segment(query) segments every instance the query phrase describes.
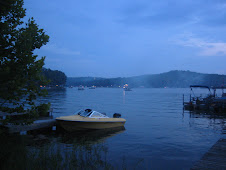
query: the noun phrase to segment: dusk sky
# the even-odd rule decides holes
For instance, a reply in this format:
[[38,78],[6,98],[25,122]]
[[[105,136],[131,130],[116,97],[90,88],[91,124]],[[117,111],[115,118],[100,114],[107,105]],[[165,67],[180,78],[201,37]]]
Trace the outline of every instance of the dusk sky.
[[205,73],[211,73],[226,74],[226,0],[138,0],[93,0],[89,1],[85,0],[24,0],[24,6],[27,10],[27,17],[33,17],[40,28],[43,28],[50,37],[49,44],[34,52],[40,56],[46,56],[45,67],[50,69],[63,71],[69,77],[87,76],[102,77],[123,77],[167,72],[171,70],[187,70]]

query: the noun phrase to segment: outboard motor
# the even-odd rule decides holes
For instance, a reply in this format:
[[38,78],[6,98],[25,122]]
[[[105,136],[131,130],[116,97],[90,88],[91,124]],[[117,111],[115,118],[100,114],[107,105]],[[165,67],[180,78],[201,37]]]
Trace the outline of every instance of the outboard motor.
[[119,113],[114,113],[113,116],[113,118],[120,118],[121,116],[121,114]]

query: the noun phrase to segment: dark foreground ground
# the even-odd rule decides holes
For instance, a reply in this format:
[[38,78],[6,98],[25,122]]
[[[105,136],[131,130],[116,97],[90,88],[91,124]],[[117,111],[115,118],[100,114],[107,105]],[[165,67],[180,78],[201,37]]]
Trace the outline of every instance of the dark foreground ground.
[[197,162],[193,168],[191,168],[192,170],[205,169],[210,169],[225,170],[226,168],[226,139],[220,139],[216,144],[212,146],[210,150],[205,154],[204,155],[201,160]]

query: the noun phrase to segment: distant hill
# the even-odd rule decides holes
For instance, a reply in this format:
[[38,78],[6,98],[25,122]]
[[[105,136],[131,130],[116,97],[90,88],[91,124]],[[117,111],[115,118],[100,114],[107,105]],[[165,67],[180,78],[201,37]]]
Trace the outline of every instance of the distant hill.
[[216,86],[220,86],[224,84],[226,84],[226,75],[211,74],[207,74],[199,73],[188,71],[180,71],[176,70],[174,71],[166,72],[166,73],[137,76],[124,78],[120,77],[116,78],[105,78],[83,77],[76,77],[78,78],[68,77],[67,80],[67,85],[70,86],[80,86],[78,85],[90,86],[94,85],[96,86],[111,87],[115,87],[122,86],[127,83],[131,87],[142,87],[140,86],[147,87],[157,88],[168,87],[179,87],[177,88],[184,87],[188,87],[191,85],[197,85]]
[[66,84],[67,78],[67,77],[64,72],[56,70],[54,70],[43,68],[42,70],[42,74],[48,81],[49,79],[49,84],[47,85],[52,86],[57,86],[55,85],[64,86]]

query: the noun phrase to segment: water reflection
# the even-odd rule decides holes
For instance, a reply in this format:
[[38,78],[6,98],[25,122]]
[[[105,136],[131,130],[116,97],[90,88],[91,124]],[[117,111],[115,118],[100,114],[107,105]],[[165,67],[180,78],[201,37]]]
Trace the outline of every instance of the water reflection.
[[[213,130],[217,131],[221,131],[222,134],[226,134],[225,131],[226,128],[225,125],[226,122],[225,121],[226,116],[223,114],[217,114],[212,112],[194,111],[188,111],[190,118],[190,126],[201,126],[199,125],[206,126],[209,130],[210,126]],[[201,124],[199,123],[200,119],[201,121],[206,120],[205,124]]]
[[189,114],[191,118],[202,118],[217,119],[222,119],[226,118],[226,115],[222,113],[211,112],[205,111],[188,111]]
[[0,160],[1,162],[0,169],[68,169],[113,169],[113,165],[112,165],[108,158],[108,147],[105,142],[106,139],[125,131],[124,126],[119,128],[82,132],[70,133],[65,131],[59,130],[54,132],[49,129],[28,132],[28,135],[12,135],[6,134],[0,136]]
[[118,134],[122,133],[125,131],[125,127],[115,127],[117,128],[113,128],[98,130],[83,131],[73,132],[68,132],[62,129],[58,129],[57,131],[57,135],[59,138],[60,142],[70,144],[77,144],[82,145],[85,143],[89,143],[91,144],[104,142],[106,139]]
[[126,98],[126,93],[123,89],[123,104],[125,104]]

